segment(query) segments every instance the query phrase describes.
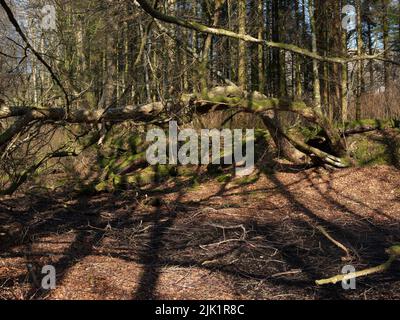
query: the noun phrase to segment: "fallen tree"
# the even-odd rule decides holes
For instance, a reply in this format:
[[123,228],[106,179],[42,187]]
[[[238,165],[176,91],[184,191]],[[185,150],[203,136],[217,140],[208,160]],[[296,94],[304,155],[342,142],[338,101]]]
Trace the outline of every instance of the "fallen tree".
[[[126,121],[147,124],[151,123],[161,125],[172,119],[170,113],[171,109],[182,110],[178,116],[190,122],[194,116],[222,110],[231,110],[254,114],[260,117],[266,126],[278,147],[284,150],[284,155],[296,163],[301,163],[305,161],[305,155],[318,159],[322,162],[337,167],[348,167],[345,145],[339,131],[331,125],[325,117],[301,101],[292,101],[284,99],[269,98],[258,92],[248,92],[234,85],[217,87],[203,94],[184,94],[176,101],[157,102],[136,106],[115,107],[104,109],[91,110],[81,109],[72,110],[68,113],[65,108],[52,108],[48,109],[24,107],[0,107],[0,120],[12,117],[18,117],[17,121],[0,135],[0,148],[8,142],[19,132],[32,121],[63,122],[71,124],[85,124],[106,122],[115,123]],[[309,145],[297,137],[290,134],[280,127],[274,119],[274,115],[278,112],[288,112],[297,114],[310,122],[320,126],[328,140],[332,155]]]
[[[302,101],[294,101],[287,99],[270,98],[258,92],[248,92],[231,83],[226,86],[218,86],[204,93],[182,94],[179,98],[139,105],[113,106],[107,108],[89,109],[79,108],[71,109],[68,113],[65,107],[47,108],[39,108],[24,106],[0,106],[0,120],[15,119],[13,123],[0,134],[0,150],[4,151],[21,132],[34,123],[51,124],[59,126],[67,126],[73,124],[92,125],[96,132],[96,124],[105,123],[114,124],[129,121],[138,126],[147,125],[156,125],[163,127],[171,120],[177,120],[183,123],[190,123],[195,116],[226,110],[233,110],[234,114],[247,113],[260,117],[265,125],[281,154],[295,163],[302,164],[312,162],[319,164],[325,164],[338,168],[348,167],[352,164],[346,153],[346,146],[343,138],[347,135],[388,127],[396,127],[397,121],[382,122],[377,120],[364,122],[352,123],[340,129],[332,125],[324,115]],[[331,152],[324,151],[307,143],[305,138],[294,134],[279,125],[274,116],[281,112],[292,113],[301,117],[306,121],[317,126],[321,131],[321,135],[325,138]],[[20,174],[16,182],[1,194],[8,194],[12,193],[47,160],[59,157],[73,156],[80,153],[64,149],[48,155]],[[102,135],[96,134],[97,138],[100,139]]]
[[[113,90],[105,88],[111,84],[106,80],[103,95],[97,104],[80,104],[79,98],[67,92],[67,88],[51,66],[29,42],[5,1],[0,1],[1,5],[6,12],[7,16],[26,46],[46,69],[65,98],[64,107],[44,108],[26,106],[0,105],[0,120],[12,119],[12,121],[0,135],[0,152],[4,153],[15,145],[16,140],[34,125],[52,125],[66,127],[72,124],[80,124],[88,126],[86,135],[104,129],[105,124],[111,125],[128,121],[138,126],[145,125],[157,125],[163,127],[169,120],[176,120],[182,123],[190,123],[195,116],[223,110],[231,110],[235,113],[249,113],[258,116],[265,125],[276,145],[280,154],[295,163],[308,163],[312,161],[319,164],[326,164],[334,167],[341,168],[351,165],[347,155],[344,138],[347,133],[334,126],[318,107],[308,105],[303,101],[294,101],[285,97],[275,98],[268,97],[257,91],[249,92],[227,80],[227,85],[201,90],[201,93],[189,93],[177,94],[171,99],[137,105],[119,105],[111,98]],[[221,36],[291,52],[316,61],[343,65],[361,60],[383,60],[381,53],[376,55],[362,55],[354,57],[336,57],[322,56],[315,52],[290,44],[261,40],[252,36],[215,27],[209,27],[200,23],[164,14],[144,0],[136,1],[146,13],[161,22],[172,24],[209,35]],[[284,112],[298,115],[305,121],[319,127],[328,147],[323,150],[310,144],[302,137],[291,132],[282,126],[276,114]],[[46,156],[18,175],[18,186],[50,158],[79,154],[79,152],[71,152],[69,146]],[[104,132],[97,135],[99,147],[104,137]],[[17,189],[13,187],[6,189],[11,193]],[[396,62],[384,60],[395,64]]]

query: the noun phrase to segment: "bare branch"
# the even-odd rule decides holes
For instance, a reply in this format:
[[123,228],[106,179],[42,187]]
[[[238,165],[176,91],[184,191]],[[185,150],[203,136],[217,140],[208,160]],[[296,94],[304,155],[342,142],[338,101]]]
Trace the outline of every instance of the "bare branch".
[[137,0],[143,10],[153,17],[159,20],[203,33],[220,36],[224,36],[252,43],[266,45],[267,47],[280,49],[291,52],[317,60],[321,62],[326,62],[342,64],[363,60],[372,60],[379,59],[379,60],[397,64],[396,62],[389,60],[385,60],[382,58],[383,52],[375,55],[363,55],[349,58],[345,57],[334,57],[322,56],[317,53],[314,53],[308,50],[295,45],[262,40],[247,34],[241,34],[225,29],[213,27],[209,27],[203,24],[193,21],[184,19],[177,17],[164,14],[154,8],[145,0]]
[[50,74],[52,78],[60,88],[63,92],[66,101],[67,107],[67,113],[69,113],[70,100],[67,92],[59,79],[56,75],[52,68],[35,49],[30,43],[13,14],[11,9],[7,4],[5,0],[0,0],[0,3],[7,15],[9,20],[16,30],[17,32],[26,44],[26,45],[41,63],[43,64]]

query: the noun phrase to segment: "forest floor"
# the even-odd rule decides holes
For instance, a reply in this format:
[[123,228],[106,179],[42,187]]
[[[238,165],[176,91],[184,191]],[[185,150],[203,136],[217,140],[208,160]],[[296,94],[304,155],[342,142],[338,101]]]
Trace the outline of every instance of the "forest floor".
[[[400,241],[400,171],[392,166],[379,165],[369,167],[330,171],[320,168],[298,171],[289,166],[282,166],[279,172],[261,175],[251,181],[240,179],[221,182],[209,178],[197,185],[183,181],[178,183],[166,182],[154,190],[138,194],[134,190],[111,194],[86,195],[32,192],[0,202],[0,298],[5,299],[381,299],[400,299],[400,263],[396,261],[388,272],[357,279],[356,290],[344,290],[340,284],[319,287],[314,284],[314,280],[339,274],[344,265],[351,264],[358,270],[376,265],[386,260],[385,248]],[[48,292],[38,288],[41,267],[48,264],[54,265],[57,272],[57,288]],[[352,254],[348,257],[318,230],[321,225],[337,240],[346,246]],[[27,263],[32,265],[31,272],[27,271]]]

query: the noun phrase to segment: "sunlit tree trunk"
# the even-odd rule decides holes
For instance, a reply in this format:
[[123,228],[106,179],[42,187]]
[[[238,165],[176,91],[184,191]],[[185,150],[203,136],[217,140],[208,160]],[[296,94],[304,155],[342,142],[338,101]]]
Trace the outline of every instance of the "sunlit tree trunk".
[[[302,81],[301,62],[302,60],[300,56],[296,55],[294,55],[294,71],[295,75],[294,84],[294,96],[297,100],[301,98],[303,94]],[[301,45],[302,35],[303,37],[301,30],[301,14],[299,6],[299,0],[295,0],[295,6],[296,24],[299,36],[298,37],[298,44]]]
[[[363,69],[363,61],[359,61],[357,65],[357,69],[356,86],[357,84],[356,93],[356,120],[361,120],[361,101],[362,91],[363,83],[362,85]],[[363,52],[363,47],[362,26],[362,17],[361,4],[361,0],[356,0],[357,23],[357,56],[361,56]]]
[[[245,41],[239,40],[238,55],[239,62],[238,65],[238,85],[244,89],[246,89],[247,85],[247,45]],[[239,34],[246,34],[247,10],[246,1],[242,1],[238,1],[238,14],[239,30]]]
[[[321,98],[320,89],[319,68],[319,64],[317,60],[313,58],[313,91],[314,105],[317,110],[321,110]],[[315,0],[308,0],[311,28],[312,53],[318,53],[317,44],[316,30],[315,17]]]

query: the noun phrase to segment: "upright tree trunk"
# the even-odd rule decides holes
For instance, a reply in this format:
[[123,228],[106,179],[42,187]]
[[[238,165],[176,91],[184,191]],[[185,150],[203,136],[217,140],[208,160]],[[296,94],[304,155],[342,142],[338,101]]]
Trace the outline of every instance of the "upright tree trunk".
[[[332,1],[331,8],[330,16],[331,16],[332,25],[339,26],[336,28],[330,28],[328,23],[328,28],[330,40],[330,47],[328,53],[330,55],[343,55],[342,37],[341,22],[342,18],[341,11],[341,5],[340,0],[336,1]],[[329,82],[331,95],[330,102],[330,107],[332,120],[340,120],[340,116],[334,117],[340,114],[341,106],[341,78],[342,74],[341,65],[337,64],[332,64],[330,69],[332,81]],[[344,51],[344,55],[348,54]]]
[[[271,59],[271,64],[273,75],[273,94],[276,96],[281,96],[282,92],[281,81],[281,70],[282,70],[280,65],[282,61],[281,60],[280,50],[275,48],[271,49],[272,54]],[[280,0],[272,0],[271,7],[271,35],[272,41],[276,42],[280,42],[280,24],[281,24],[279,11],[280,7]]]
[[[196,31],[192,30],[191,31],[191,48],[194,53],[197,54],[198,48],[198,36]],[[199,80],[199,70],[201,67],[200,65],[199,68],[195,68],[192,73],[193,91],[197,92],[199,88],[198,88],[197,84]],[[191,3],[191,13],[196,19],[198,15],[197,3],[197,0],[192,0]],[[194,57],[193,62],[197,62]]]
[[[262,93],[266,92],[265,91],[266,85],[266,74],[265,65],[264,46],[262,45],[258,45],[258,91]],[[258,15],[259,19],[258,34],[258,39],[263,40],[265,39],[265,31],[264,8],[264,0],[258,0]]]
[[[286,69],[286,51],[282,50],[279,50],[279,96],[282,97],[286,97],[287,95]],[[280,0],[278,5],[278,20],[277,18],[278,26],[277,25],[278,33],[278,41],[281,41],[283,37],[279,36],[284,34],[286,33],[285,28],[284,13],[285,3],[284,5],[285,0]]]
[[[344,123],[348,121],[348,65],[346,64],[342,64],[341,67],[341,114],[342,122]],[[342,52],[343,56],[347,56],[348,52],[347,43],[347,31],[346,29],[342,27]]]
[[[295,99],[301,99],[302,95],[303,95],[302,86],[302,80],[301,63],[302,59],[299,55],[295,55],[293,56],[294,62],[294,74],[295,72],[294,81],[294,95]],[[302,45],[302,41],[303,35],[301,29],[301,14],[299,6],[299,0],[295,0],[295,5],[296,25],[298,32],[298,38],[297,43],[300,47]]]
[[[321,111],[321,98],[320,89],[319,68],[319,64],[317,60],[313,58],[313,93],[314,103],[315,109]],[[309,13],[311,26],[311,31],[312,51],[314,53],[318,53],[317,42],[316,32],[315,15],[315,0],[308,0],[309,9]]]
[[112,21],[112,17],[107,17],[106,24],[106,28],[108,32],[105,36],[105,40],[103,68],[103,76],[104,74],[103,82],[102,95],[99,104],[99,108],[105,108],[109,106],[112,102],[115,90],[115,86],[116,74],[117,70],[115,61],[116,51],[116,42],[114,38],[116,35],[116,29],[114,21]]
[[[200,66],[200,70],[199,75],[200,73],[201,90],[204,94],[207,91],[208,87],[209,78],[208,77],[209,72],[208,71],[208,67],[210,54],[210,50],[212,46],[212,42],[213,36],[210,34],[208,34],[205,41],[202,54]],[[214,14],[212,20],[212,26],[216,26],[219,21],[221,10],[224,0],[215,0]]]
[[[357,73],[356,82],[357,86],[356,91],[356,120],[361,120],[361,99],[363,88],[362,90],[363,84],[363,60],[359,60],[357,66]],[[356,0],[357,22],[357,56],[361,56],[363,52],[363,47],[362,26],[362,17],[361,4],[361,0]]]
[[[373,53],[373,42],[371,25],[372,24],[368,23],[368,51],[369,55],[372,55]],[[372,89],[374,82],[374,66],[373,61],[370,61],[369,64],[369,84]]]
[[[389,0],[382,0],[383,10],[383,19],[382,23],[383,27],[383,43],[384,57],[385,59],[389,59],[389,24],[388,16]],[[385,62],[384,65],[384,84],[386,89],[390,88],[389,87],[389,64]]]
[[[239,40],[238,57],[239,61],[238,66],[238,85],[244,89],[246,89],[247,85],[247,45],[245,41]],[[247,10],[246,1],[242,0],[243,1],[238,1],[238,10],[239,32],[241,34],[246,34]]]

